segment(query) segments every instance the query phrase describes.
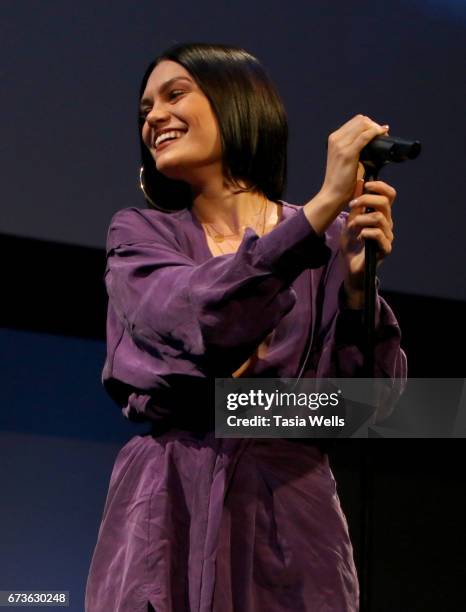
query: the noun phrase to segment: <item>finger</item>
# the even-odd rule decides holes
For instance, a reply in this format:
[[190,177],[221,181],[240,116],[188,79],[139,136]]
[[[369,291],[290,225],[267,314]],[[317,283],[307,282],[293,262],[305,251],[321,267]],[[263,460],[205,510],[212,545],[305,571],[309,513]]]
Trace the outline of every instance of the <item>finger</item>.
[[390,201],[388,197],[384,195],[373,194],[367,193],[368,194],[363,194],[354,199],[349,202],[348,206],[351,210],[355,207],[362,206],[367,208],[370,207],[375,207],[380,208],[381,206],[385,208],[391,212],[391,208]]
[[350,210],[349,214],[347,218],[347,225],[349,225],[356,216],[360,214],[365,214],[366,210],[364,206],[352,206]]
[[328,147],[333,149],[339,156],[351,158],[357,157],[361,150],[372,140],[378,136],[386,134],[389,128],[389,125],[382,126],[368,118],[361,115],[354,121],[350,121],[337,131],[329,135],[328,142]]
[[392,228],[389,222],[382,213],[378,212],[369,213],[358,215],[349,223],[347,227],[350,232],[356,231],[357,232],[367,227],[378,228],[382,230],[388,240],[393,241],[393,233]]
[[356,216],[360,214],[365,214],[365,208],[361,206],[362,207],[356,207],[352,208],[346,220],[346,227],[348,227]]
[[363,181],[363,185],[362,185],[364,188],[365,166],[360,162],[358,162],[357,179],[359,181]]
[[392,243],[387,238],[382,230],[378,228],[366,228],[361,229],[360,236],[361,239],[370,239],[374,240],[377,244],[378,248],[382,254],[387,255],[391,254],[392,248]]
[[362,195],[363,195],[364,185],[364,180],[362,177],[361,179],[357,179],[356,182],[353,192],[351,200],[353,200],[357,198]]
[[362,208],[361,213],[368,208],[372,208],[375,210],[380,210],[388,219],[392,217],[392,203],[388,197],[388,196],[377,195],[368,193],[365,193],[351,201],[348,205],[350,212],[354,209]]
[[352,135],[352,140],[362,131],[372,126],[377,125],[381,125],[373,120],[369,117],[365,115],[361,114],[357,114],[345,123],[337,130],[334,133],[339,135],[342,139]]
[[347,145],[352,154],[356,155],[358,153],[370,142],[377,137],[382,136],[386,134],[390,126],[380,126],[379,124],[373,123],[355,137],[353,141]]
[[352,196],[351,200],[356,199],[364,193],[364,180],[365,170],[364,165],[360,162],[358,162],[357,177],[355,187]]
[[361,125],[368,117],[361,114],[357,114],[350,119],[332,133],[339,136],[343,136],[355,129],[356,127]]
[[350,122],[346,130],[340,135],[341,145],[343,147],[354,145],[359,146],[358,139],[363,138],[365,144],[360,147],[361,148],[371,140],[377,136],[381,135],[387,132],[390,126],[386,125],[381,125],[368,117],[362,115],[357,117],[358,119],[354,122]]
[[366,193],[373,193],[387,196],[392,204],[397,195],[396,190],[390,185],[382,181],[370,181],[365,183],[364,188]]
[[364,213],[367,208],[371,208],[378,212],[381,212],[387,219],[391,227],[393,227],[393,222],[390,202],[386,196],[381,196],[366,194],[363,195],[354,200],[349,203],[350,213],[350,218],[354,218],[355,214],[353,213],[359,214]]

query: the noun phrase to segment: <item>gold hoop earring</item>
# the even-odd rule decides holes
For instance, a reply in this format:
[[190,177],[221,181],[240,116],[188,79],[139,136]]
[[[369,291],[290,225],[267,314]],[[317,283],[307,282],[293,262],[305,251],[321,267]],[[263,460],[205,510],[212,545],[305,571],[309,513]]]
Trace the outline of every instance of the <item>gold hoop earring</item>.
[[148,194],[145,188],[144,181],[144,167],[145,166],[141,165],[139,175],[139,184],[142,191],[147,202],[154,208],[162,212],[169,213],[173,212],[172,210],[163,208],[156,204],[153,200]]

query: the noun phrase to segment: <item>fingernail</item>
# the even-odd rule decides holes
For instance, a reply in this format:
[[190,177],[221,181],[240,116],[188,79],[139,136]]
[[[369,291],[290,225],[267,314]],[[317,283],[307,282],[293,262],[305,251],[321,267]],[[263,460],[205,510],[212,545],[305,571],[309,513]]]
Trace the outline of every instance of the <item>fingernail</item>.
[[349,202],[349,206],[352,207],[356,205],[358,201],[357,197],[356,199],[354,199]]

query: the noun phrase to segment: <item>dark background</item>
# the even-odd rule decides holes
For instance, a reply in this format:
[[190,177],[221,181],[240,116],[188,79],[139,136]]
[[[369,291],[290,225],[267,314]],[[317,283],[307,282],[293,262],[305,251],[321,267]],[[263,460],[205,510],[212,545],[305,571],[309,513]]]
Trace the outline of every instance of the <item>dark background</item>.
[[[0,521],[0,589],[70,589],[73,612],[83,610],[84,587],[114,459],[126,440],[149,428],[127,423],[101,388],[100,375],[105,357],[106,296],[103,281],[106,230],[113,212],[129,206],[145,207],[137,188],[138,160],[136,118],[138,84],[148,62],[170,44],[190,40],[221,42],[243,46],[261,58],[284,98],[290,125],[288,202],[304,203],[320,188],[325,166],[325,144],[328,134],[359,111],[391,126],[391,134],[421,140],[424,148],[418,160],[386,169],[381,177],[397,188],[395,249],[381,271],[383,293],[399,318],[411,377],[465,377],[464,322],[466,299],[464,229],[464,67],[466,8],[464,2],[425,0],[362,1],[347,5],[341,1],[236,3],[227,8],[214,2],[79,2],[3,1],[0,38],[2,134],[0,150],[3,201],[0,234],[4,257],[1,344],[0,480],[3,494]],[[462,440],[342,440],[329,452],[361,571],[362,551],[366,550],[370,611],[462,611],[466,597],[464,449]]]
[[289,188],[285,198],[294,203],[307,202],[320,188],[324,174],[327,135],[359,112],[391,126],[391,135],[421,140],[424,149],[419,160],[384,170],[383,176],[399,193],[394,210],[396,221],[396,247],[382,274],[384,288],[396,291],[466,300],[464,231],[466,215],[463,199],[465,146],[465,92],[464,65],[466,25],[466,5],[463,0],[363,0],[350,3],[324,0],[286,2],[236,2],[228,5],[208,0],[197,2],[116,1],[111,3],[86,0],[73,4],[56,0],[39,1],[3,0],[0,51],[2,84],[0,165],[3,171],[2,191],[4,202],[0,232],[104,249],[108,221],[116,210],[130,206],[146,206],[136,189],[139,163],[136,124],[139,84],[147,64],[171,43],[198,40],[240,45],[259,56],[282,95],[290,119]]

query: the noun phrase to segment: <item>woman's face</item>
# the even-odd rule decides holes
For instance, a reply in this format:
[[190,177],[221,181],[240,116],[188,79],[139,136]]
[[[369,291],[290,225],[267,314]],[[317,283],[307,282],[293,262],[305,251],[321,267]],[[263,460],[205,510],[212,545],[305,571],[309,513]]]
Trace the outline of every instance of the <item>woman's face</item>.
[[222,156],[220,134],[217,121],[207,98],[197,85],[186,69],[176,62],[163,60],[155,67],[148,80],[141,101],[141,115],[146,117],[142,130],[142,139],[149,150],[159,171],[169,178],[185,181],[193,185],[210,177],[215,173],[222,172]]

